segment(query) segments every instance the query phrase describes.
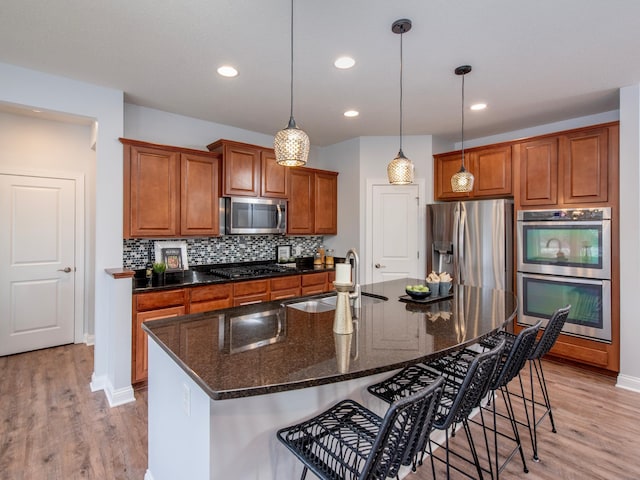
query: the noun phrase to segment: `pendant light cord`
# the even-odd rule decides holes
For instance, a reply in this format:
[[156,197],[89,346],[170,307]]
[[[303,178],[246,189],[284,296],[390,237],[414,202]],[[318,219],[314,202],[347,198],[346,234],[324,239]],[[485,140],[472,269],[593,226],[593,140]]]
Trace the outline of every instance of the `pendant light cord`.
[[403,116],[403,32],[400,35],[400,120],[399,124],[400,128],[400,152],[402,153]]
[[464,110],[465,96],[464,92],[465,90],[464,86],[465,78],[466,74],[462,74],[462,94],[461,117],[461,138],[462,160],[462,166],[464,169]]
[[294,2],[295,1],[291,0],[291,8],[290,41],[290,95],[290,118],[293,119],[293,79],[294,71],[293,64],[294,60],[293,56],[294,46],[294,42],[293,38],[294,32],[294,15],[293,11],[294,7]]

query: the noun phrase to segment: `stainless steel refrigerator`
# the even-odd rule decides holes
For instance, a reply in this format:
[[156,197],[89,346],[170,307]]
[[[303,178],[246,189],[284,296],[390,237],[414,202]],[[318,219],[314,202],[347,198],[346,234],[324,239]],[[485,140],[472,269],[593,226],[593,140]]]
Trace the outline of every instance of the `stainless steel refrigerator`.
[[427,273],[434,271],[438,273],[447,271],[453,278],[454,283],[513,291],[513,201],[504,199],[495,200],[462,201],[427,205],[427,248],[426,252],[427,262]]

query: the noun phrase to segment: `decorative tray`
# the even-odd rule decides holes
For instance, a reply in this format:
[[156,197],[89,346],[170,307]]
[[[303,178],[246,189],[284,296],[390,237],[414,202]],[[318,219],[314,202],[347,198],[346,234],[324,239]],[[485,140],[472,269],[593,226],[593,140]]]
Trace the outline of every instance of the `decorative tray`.
[[448,293],[450,294],[442,295],[430,296],[423,299],[415,299],[411,297],[407,294],[408,295],[403,295],[399,297],[399,301],[409,303],[427,304],[437,302],[442,300],[449,299],[453,297],[453,293]]

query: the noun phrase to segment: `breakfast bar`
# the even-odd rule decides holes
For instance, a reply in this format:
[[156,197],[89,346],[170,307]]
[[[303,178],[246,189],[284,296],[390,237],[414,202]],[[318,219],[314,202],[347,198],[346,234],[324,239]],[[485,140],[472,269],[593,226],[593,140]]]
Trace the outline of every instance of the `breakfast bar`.
[[144,480],[245,478],[257,479],[296,478],[302,468],[274,437],[277,429],[311,416],[345,398],[352,398],[383,415],[386,407],[366,393],[366,386],[382,379],[404,366],[432,359],[474,342],[504,326],[516,313],[517,302],[513,293],[500,290],[455,285],[450,295],[417,301],[405,298],[405,285],[418,280],[403,279],[362,286],[361,307],[352,311],[353,334],[334,334],[335,295],[306,297],[280,302],[268,302],[147,322],[142,326],[149,336],[148,429],[148,469]]

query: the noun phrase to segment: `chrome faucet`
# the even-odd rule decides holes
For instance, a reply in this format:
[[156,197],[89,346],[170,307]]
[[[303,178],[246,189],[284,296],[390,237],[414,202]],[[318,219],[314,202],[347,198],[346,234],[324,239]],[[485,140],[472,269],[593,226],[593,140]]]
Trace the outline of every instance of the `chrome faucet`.
[[361,309],[361,292],[359,278],[359,257],[354,247],[347,251],[345,258],[345,263],[350,263],[350,259],[353,258],[354,262],[352,267],[354,271],[353,277],[353,290],[349,293],[349,298],[353,300],[352,304],[355,309]]

